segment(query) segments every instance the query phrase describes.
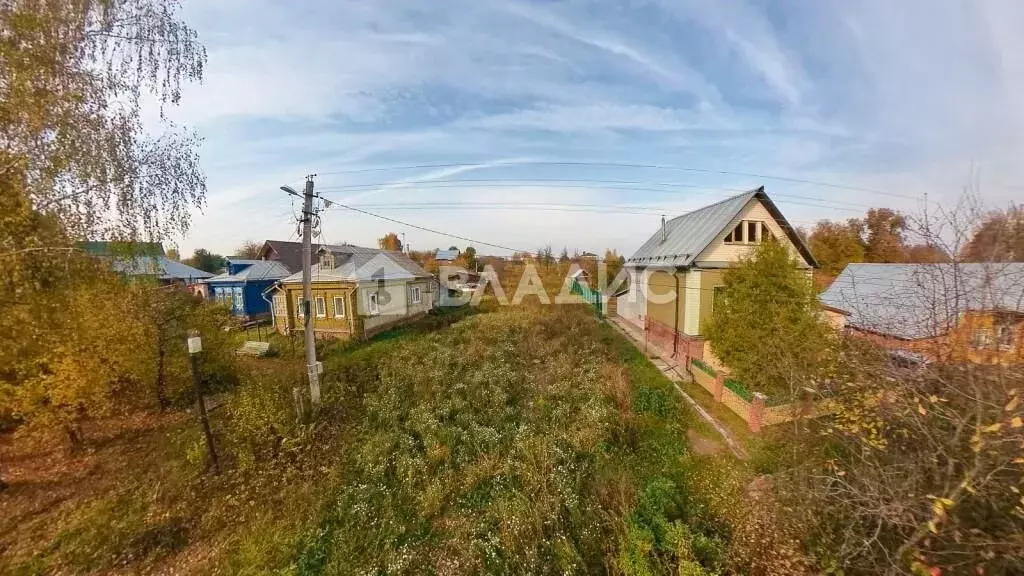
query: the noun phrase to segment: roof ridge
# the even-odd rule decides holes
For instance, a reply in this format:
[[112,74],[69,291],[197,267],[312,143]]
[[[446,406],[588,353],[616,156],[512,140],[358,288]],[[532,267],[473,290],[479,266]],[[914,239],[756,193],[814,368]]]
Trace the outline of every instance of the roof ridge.
[[722,204],[736,199],[749,194],[755,194],[759,192],[763,192],[763,186],[746,191],[723,199],[691,211],[683,213],[668,220],[666,223],[671,222],[679,218],[692,215],[715,207]]

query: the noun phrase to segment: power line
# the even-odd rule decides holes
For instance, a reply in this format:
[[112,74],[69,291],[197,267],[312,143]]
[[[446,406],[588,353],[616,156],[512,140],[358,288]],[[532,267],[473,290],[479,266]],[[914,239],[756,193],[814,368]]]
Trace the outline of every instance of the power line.
[[[780,201],[789,204],[859,213],[870,207],[864,204],[843,203],[852,206],[860,206],[861,209],[832,205],[833,201],[798,196],[794,198],[809,200],[805,203],[798,200],[787,200],[793,195],[784,195],[774,194],[775,198],[782,197],[787,199]],[[595,186],[591,184],[567,184],[549,183],[544,184],[544,188],[558,189],[619,190],[630,192],[651,192],[661,194],[676,194],[678,191],[631,187]],[[427,190],[437,189],[480,188],[481,184],[468,180],[426,180],[422,183],[416,184],[416,189]],[[325,187],[320,189],[333,192],[345,191],[350,192],[372,192],[377,189],[385,189],[390,184],[352,184],[353,188],[343,187]],[[521,188],[534,185],[526,182],[538,180],[526,180],[518,183],[507,180],[478,180],[486,183],[487,188]],[[730,192],[751,192],[735,189],[709,189]],[[712,194],[709,192],[696,192],[696,194]],[[570,181],[588,181],[586,180],[566,180]]]
[[[370,183],[321,187],[321,190],[359,190],[414,185],[443,183],[469,183],[494,185],[517,186],[535,183],[582,183],[651,186],[698,189],[710,191],[701,193],[708,193],[712,191],[722,191],[740,194],[751,191],[746,189],[708,186],[674,182],[656,182],[637,180],[602,180],[570,178],[566,179],[554,178],[499,178],[497,179],[443,179],[409,180],[398,182]],[[772,197],[790,198],[846,205],[866,209],[874,206],[838,200],[828,200],[815,197],[773,192]],[[621,190],[635,190],[668,193],[679,192],[676,190],[665,190],[645,188],[617,188],[613,186],[600,186],[599,189]],[[583,188],[592,188],[592,186],[579,186]]]
[[806,179],[736,171],[708,169],[682,166],[647,164],[573,161],[517,161],[513,162],[462,163],[427,164],[356,169],[319,173],[323,175],[338,175],[379,172],[398,170],[452,168],[464,167],[469,168],[484,168],[510,166],[578,166],[650,169],[693,172],[747,177],[796,183],[854,191],[919,200],[919,197],[880,190]]
[[424,227],[381,215],[331,200],[332,204],[360,213],[426,232],[457,239],[477,244],[514,252],[531,252],[529,251],[481,241]]
[[[645,216],[649,217],[671,212],[675,209],[660,207],[641,207],[610,205],[577,204],[537,203],[421,203],[417,204],[356,204],[348,205],[355,208],[397,211],[435,211],[444,212],[456,210],[504,211],[509,210],[571,212],[594,213],[599,214]],[[791,223],[813,225],[817,222],[786,219]]]

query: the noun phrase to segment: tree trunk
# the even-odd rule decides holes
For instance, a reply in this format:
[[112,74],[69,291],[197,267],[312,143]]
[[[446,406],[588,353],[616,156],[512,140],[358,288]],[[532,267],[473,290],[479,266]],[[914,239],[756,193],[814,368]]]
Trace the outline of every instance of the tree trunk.
[[8,487],[8,485],[4,479],[3,475],[4,473],[3,461],[0,459],[0,493],[4,492]]
[[165,379],[165,367],[166,345],[163,337],[158,337],[158,360],[157,373],[155,383],[155,393],[159,410],[162,412],[166,411],[169,405],[169,402],[166,396],[165,389],[166,384]]

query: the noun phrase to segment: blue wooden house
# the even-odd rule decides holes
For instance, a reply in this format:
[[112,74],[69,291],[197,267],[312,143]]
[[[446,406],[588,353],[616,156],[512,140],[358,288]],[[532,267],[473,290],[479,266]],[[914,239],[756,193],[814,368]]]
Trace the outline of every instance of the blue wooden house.
[[242,259],[228,257],[226,272],[205,280],[209,290],[210,299],[230,305],[234,316],[245,318],[251,318],[270,315],[270,304],[264,297],[264,292],[276,282],[290,274],[284,265],[277,261]]

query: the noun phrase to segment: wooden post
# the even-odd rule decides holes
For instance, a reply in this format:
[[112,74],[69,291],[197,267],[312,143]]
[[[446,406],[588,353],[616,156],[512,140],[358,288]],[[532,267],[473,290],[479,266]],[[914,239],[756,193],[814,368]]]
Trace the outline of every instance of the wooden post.
[[208,450],[215,473],[219,474],[220,470],[218,457],[216,451],[202,390],[198,356],[202,349],[201,340],[197,332],[192,330],[188,339],[188,348],[190,360],[190,364],[197,404],[197,408],[203,429]]

